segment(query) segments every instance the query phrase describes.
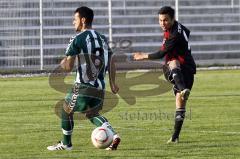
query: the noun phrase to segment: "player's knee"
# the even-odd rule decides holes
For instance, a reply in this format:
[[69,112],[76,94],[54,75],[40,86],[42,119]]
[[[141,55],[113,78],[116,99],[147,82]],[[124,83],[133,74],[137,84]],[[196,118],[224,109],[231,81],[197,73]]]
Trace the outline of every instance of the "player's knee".
[[168,64],[170,69],[172,70],[176,68],[180,68],[180,62],[177,60],[171,60],[173,61],[169,61]]
[[181,72],[181,71],[180,67],[175,67],[177,68],[171,69],[171,74],[173,77],[173,79],[175,75],[176,76],[180,74]]
[[180,68],[175,68],[171,70],[171,74],[172,78],[175,82],[175,83],[179,84],[178,83],[184,80],[183,79],[182,73]]
[[163,71],[163,73],[166,80],[171,83],[174,84],[173,81],[171,74],[171,71],[168,65],[163,65],[163,69],[162,67]]

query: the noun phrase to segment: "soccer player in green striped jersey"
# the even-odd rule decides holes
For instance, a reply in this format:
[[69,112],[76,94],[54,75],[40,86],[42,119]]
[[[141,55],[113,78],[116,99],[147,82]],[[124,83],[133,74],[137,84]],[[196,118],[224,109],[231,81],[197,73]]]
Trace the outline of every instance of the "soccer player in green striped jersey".
[[72,143],[71,139],[74,125],[73,116],[74,112],[78,111],[84,113],[87,118],[96,126],[105,126],[112,130],[114,134],[114,138],[112,144],[106,149],[111,150],[116,150],[120,142],[120,137],[114,130],[105,117],[99,114],[103,103],[105,84],[104,78],[107,70],[109,73],[109,77],[110,85],[112,92],[116,94],[119,89],[115,82],[115,68],[111,49],[108,46],[106,38],[101,34],[92,29],[92,23],[94,15],[93,10],[84,6],[76,9],[74,13],[73,25],[77,33],[74,37],[72,37],[68,45],[65,53],[66,57],[62,60],[60,64],[61,68],[65,71],[71,71],[74,66],[76,60],[77,62],[76,75],[75,82],[73,87],[67,94],[65,98],[65,102],[62,111],[62,121],[61,123],[63,135],[63,139],[58,143],[56,145],[48,146],[47,149],[52,151],[57,150],[72,150]]

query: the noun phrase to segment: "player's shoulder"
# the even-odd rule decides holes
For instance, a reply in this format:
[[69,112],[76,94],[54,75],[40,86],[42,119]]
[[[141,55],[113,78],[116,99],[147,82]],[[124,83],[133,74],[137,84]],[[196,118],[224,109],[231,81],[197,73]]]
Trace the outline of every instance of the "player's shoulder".
[[84,32],[79,32],[77,33],[71,37],[70,41],[76,41],[74,42],[81,41],[81,39],[82,39],[87,35],[84,35]]
[[99,36],[99,37],[105,41],[107,41],[107,40],[106,36],[101,33],[100,33],[96,31],[95,31]]
[[82,31],[84,32],[80,32],[75,35],[76,40],[77,39],[80,39],[87,36],[88,35],[87,31]]
[[91,35],[90,37],[91,31],[87,30],[86,31],[80,32],[74,35],[72,39],[74,39],[74,41],[76,41],[78,43],[82,43],[83,41],[83,44],[86,40],[87,39],[91,37]]
[[81,35],[79,36],[86,36],[90,34],[91,34],[91,36],[95,37],[95,36],[99,37],[104,40],[107,40],[106,36],[97,31],[93,29],[89,29],[91,30],[87,30]]
[[184,32],[183,31],[187,33],[188,35],[190,32],[190,30],[185,26],[177,21],[175,21],[173,25],[172,34],[176,36],[180,35]]

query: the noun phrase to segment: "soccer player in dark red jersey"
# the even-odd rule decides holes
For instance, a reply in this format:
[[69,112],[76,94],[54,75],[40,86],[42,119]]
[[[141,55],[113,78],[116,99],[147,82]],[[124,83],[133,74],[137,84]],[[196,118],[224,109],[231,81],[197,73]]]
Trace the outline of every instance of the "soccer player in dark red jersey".
[[157,52],[151,53],[146,53],[138,52],[134,53],[134,60],[155,59],[159,59],[165,57],[165,64],[163,67],[163,71],[166,79],[174,85],[173,89],[176,99],[176,109],[175,120],[174,131],[171,137],[167,143],[177,143],[179,140],[179,136],[183,123],[185,116],[185,109],[187,100],[194,81],[194,75],[196,72],[196,65],[193,58],[191,54],[191,49],[188,42],[190,34],[190,30],[175,20],[175,10],[168,6],[164,6],[158,11],[159,17],[159,23],[164,32],[163,39],[163,43],[161,47]]

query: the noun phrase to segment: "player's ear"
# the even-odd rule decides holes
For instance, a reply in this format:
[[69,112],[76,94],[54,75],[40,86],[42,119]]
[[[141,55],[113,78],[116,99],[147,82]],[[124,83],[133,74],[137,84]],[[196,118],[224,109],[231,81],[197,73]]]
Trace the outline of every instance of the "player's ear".
[[82,18],[81,19],[82,24],[86,24],[86,18],[84,17]]

